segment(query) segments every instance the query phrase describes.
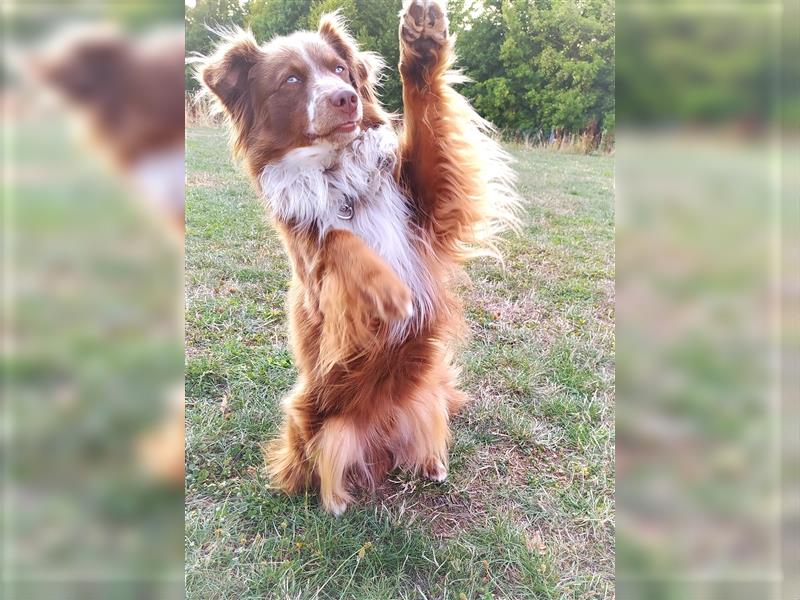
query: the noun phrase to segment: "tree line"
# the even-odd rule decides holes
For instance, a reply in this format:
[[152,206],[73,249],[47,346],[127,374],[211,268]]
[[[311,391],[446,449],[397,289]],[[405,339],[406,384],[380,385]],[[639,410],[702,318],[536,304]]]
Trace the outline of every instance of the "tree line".
[[[615,31],[614,0],[449,0],[448,5],[451,32],[456,35],[457,66],[470,80],[459,88],[480,114],[508,134],[551,139],[570,134],[612,138],[615,121],[614,39]],[[250,28],[260,42],[301,29],[315,28],[321,14],[338,9],[347,20],[351,31],[362,47],[379,53],[389,64],[381,90],[382,101],[391,110],[400,111],[402,106],[400,79],[395,66],[398,61],[398,15],[403,0],[199,0],[195,7],[186,9],[186,51],[207,54],[216,42],[208,27],[237,25]],[[198,85],[187,68],[187,90],[194,91]]]

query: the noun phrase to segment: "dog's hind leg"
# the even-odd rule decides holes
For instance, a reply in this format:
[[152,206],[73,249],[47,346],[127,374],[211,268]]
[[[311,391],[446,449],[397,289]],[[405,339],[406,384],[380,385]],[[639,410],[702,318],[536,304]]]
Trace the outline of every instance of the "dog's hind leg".
[[468,399],[465,394],[457,389],[457,381],[461,370],[451,364],[451,357],[447,356],[441,366],[441,386],[442,394],[445,399],[447,408],[447,414],[451,417],[460,411]]
[[273,485],[290,494],[298,493],[302,491],[309,485],[311,473],[308,458],[305,451],[306,445],[311,436],[309,429],[309,415],[305,414],[307,410],[304,392],[296,391],[284,400],[284,410],[286,415],[280,437],[265,445],[263,449],[267,472]]
[[345,417],[333,417],[326,420],[317,434],[307,447],[307,452],[314,462],[315,472],[319,478],[320,488],[320,496],[324,509],[337,517],[343,513],[352,499],[346,488],[346,478],[352,467],[363,467],[364,457],[363,442],[354,423]]
[[443,481],[447,478],[448,452],[450,434],[448,423],[448,399],[441,394],[426,391],[398,409],[395,426],[400,446],[398,454],[399,462],[404,466],[434,481]]
[[459,412],[467,400],[466,395],[452,385],[446,384],[448,385],[443,386],[444,394],[446,400],[447,410],[449,415],[452,416]]

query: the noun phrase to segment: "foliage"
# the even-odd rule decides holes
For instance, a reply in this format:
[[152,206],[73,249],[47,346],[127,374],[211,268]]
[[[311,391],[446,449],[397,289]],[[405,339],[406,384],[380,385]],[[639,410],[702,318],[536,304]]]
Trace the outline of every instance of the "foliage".
[[309,26],[307,16],[312,5],[312,0],[250,0],[248,13],[247,24],[252,30],[257,39],[266,41],[276,36],[289,34],[300,29],[305,29]]
[[[614,129],[614,0],[450,0],[449,7],[452,32],[456,35],[457,65],[471,80],[460,88],[481,115],[502,129],[519,134],[594,132]],[[362,47],[381,54],[388,66],[381,94],[386,107],[397,112],[402,108],[401,87],[396,66],[399,57],[397,27],[401,0],[252,0],[243,6],[234,0],[198,0],[197,7],[187,10],[187,51],[207,52],[214,39],[202,24],[226,22],[249,26],[258,39],[265,41],[276,35],[284,35],[300,29],[314,28],[321,14],[338,9],[348,21],[351,31]],[[196,82],[186,81],[190,89],[196,89]]]
[[775,108],[775,65],[777,48],[774,15],[769,11],[748,11],[746,17],[736,11],[699,19],[694,11],[661,14],[657,13],[626,11],[622,18],[624,23],[619,40],[621,51],[619,65],[620,113],[627,124],[648,124],[681,120],[697,123],[715,124],[732,120],[755,121],[768,119]]
[[[185,20],[185,46],[187,54],[198,53],[206,56],[212,51],[215,43],[215,36],[213,31],[222,28],[244,25],[246,8],[237,0],[199,0],[194,8],[186,7]],[[187,91],[196,91],[199,85],[194,76],[194,68],[191,64],[186,66],[185,85]]]
[[575,132],[590,128],[602,128],[606,119],[614,113],[614,4],[605,0],[578,2],[571,0],[485,0],[482,11],[475,13],[473,1],[457,0],[466,7],[457,10],[461,19],[457,27],[459,64],[473,81],[462,90],[483,116],[501,128],[526,133],[557,130]]

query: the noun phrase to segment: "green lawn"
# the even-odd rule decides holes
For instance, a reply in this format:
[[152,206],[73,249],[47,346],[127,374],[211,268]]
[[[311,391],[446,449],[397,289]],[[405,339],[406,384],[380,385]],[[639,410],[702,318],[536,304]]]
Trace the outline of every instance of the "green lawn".
[[285,320],[288,263],[278,239],[265,218],[254,190],[230,159],[225,133],[211,128],[188,131],[186,266],[186,560],[188,597],[197,599],[292,598],[430,598],[612,598],[614,594],[614,256],[613,157],[577,156],[511,146],[527,211],[521,233],[506,236],[505,265],[480,260],[468,266],[471,282],[463,290],[471,334],[459,356],[469,403],[454,421],[449,480],[443,485],[394,472],[374,496],[367,493],[339,519],[323,514],[314,495],[290,498],[267,488],[259,445],[276,434],[281,418],[279,402],[295,379]]

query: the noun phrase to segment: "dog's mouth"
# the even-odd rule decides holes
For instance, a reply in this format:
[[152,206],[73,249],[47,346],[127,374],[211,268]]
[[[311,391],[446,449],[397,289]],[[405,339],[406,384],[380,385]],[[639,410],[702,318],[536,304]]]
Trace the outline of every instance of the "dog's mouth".
[[331,133],[333,134],[340,133],[348,133],[354,131],[358,127],[358,123],[355,121],[350,121],[336,127]]
[[361,121],[360,120],[353,120],[341,123],[323,133],[315,135],[309,136],[312,141],[330,139],[335,140],[349,134],[357,133],[359,130]]

